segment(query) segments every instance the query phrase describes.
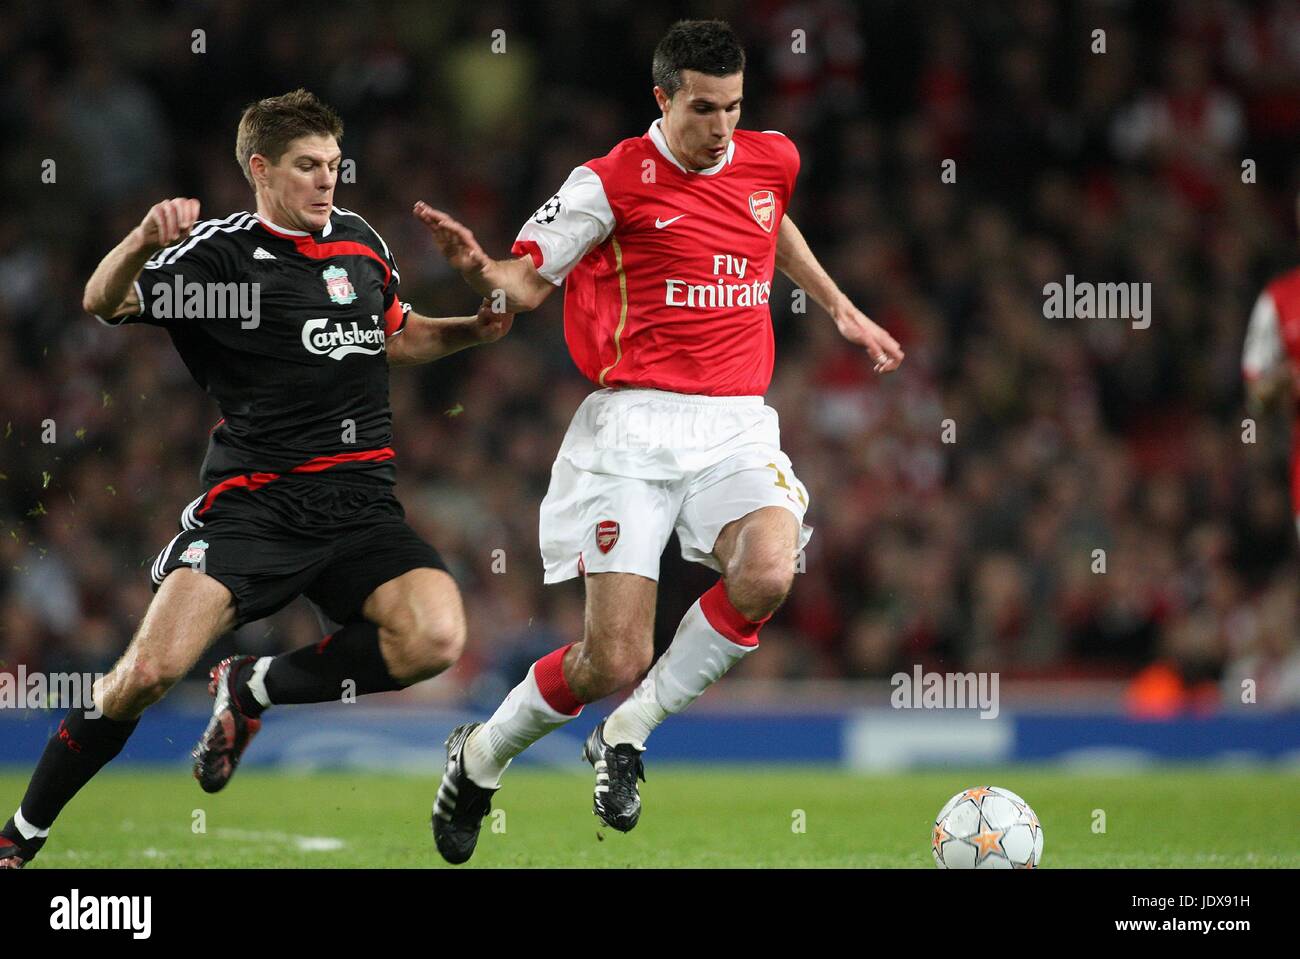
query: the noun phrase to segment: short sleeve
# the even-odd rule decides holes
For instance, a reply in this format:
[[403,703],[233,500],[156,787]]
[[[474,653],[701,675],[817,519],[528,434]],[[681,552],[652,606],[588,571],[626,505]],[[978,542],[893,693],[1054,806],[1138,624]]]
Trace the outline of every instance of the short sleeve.
[[606,240],[615,228],[615,218],[599,176],[590,167],[580,166],[573,171],[557,193],[540,208],[521,229],[512,248],[514,256],[530,256],[539,274],[553,284],[557,286],[589,251]]
[[1255,380],[1272,374],[1285,360],[1285,350],[1282,342],[1276,305],[1271,293],[1266,289],[1258,298],[1252,311],[1248,326],[1242,358],[1242,371],[1246,380]]
[[226,234],[217,226],[225,221],[202,221],[183,240],[158,252],[146,263],[133,287],[141,306],[139,312],[114,319],[95,316],[104,324],[114,326],[130,323],[142,323],[169,328],[180,323],[202,322],[215,303],[224,315],[239,316],[249,294],[241,290],[239,281],[241,274]]
[[772,136],[776,144],[785,174],[786,192],[786,203],[787,209],[793,195],[795,183],[801,166],[801,158],[798,149],[792,140],[779,131],[773,130],[768,130],[763,133]]
[[400,334],[405,328],[407,316],[411,308],[409,303],[401,302],[399,295],[400,276],[395,259],[383,239],[375,231],[375,236],[379,243],[386,263],[389,269],[388,276],[384,290],[384,325],[386,338]]
[[411,307],[409,303],[404,302],[398,299],[394,290],[391,300],[386,297],[384,319],[385,338],[391,338],[401,333],[405,328]]

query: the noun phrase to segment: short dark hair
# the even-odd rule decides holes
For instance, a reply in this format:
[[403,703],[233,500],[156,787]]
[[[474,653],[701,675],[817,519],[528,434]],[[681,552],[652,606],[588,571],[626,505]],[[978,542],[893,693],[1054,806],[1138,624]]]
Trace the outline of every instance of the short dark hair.
[[246,107],[239,122],[235,153],[242,172],[250,184],[255,186],[249,165],[252,154],[261,154],[276,164],[292,141],[302,136],[319,134],[341,140],[343,129],[342,120],[335,111],[307,90],[300,88],[289,93],[255,102]]
[[688,69],[719,78],[743,71],[745,63],[744,51],[730,25],[722,20],[680,20],[672,26],[657,45],[653,58],[652,71],[653,82],[670,98],[683,86],[681,72]]

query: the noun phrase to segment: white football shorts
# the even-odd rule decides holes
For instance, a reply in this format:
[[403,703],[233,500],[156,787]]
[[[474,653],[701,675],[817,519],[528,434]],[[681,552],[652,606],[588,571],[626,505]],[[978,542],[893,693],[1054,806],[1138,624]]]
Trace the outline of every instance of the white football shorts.
[[677,531],[683,558],[721,571],[711,553],[723,526],[761,507],[776,506],[788,509],[800,523],[799,549],[807,544],[813,529],[803,524],[809,497],[780,447],[778,415],[760,396],[722,397],[682,394],[649,389],[603,389],[590,394],[576,411],[553,467],[550,485],[540,509],[539,537],[547,584],[560,582],[585,573],[629,572],[658,581],[660,560],[672,531]]

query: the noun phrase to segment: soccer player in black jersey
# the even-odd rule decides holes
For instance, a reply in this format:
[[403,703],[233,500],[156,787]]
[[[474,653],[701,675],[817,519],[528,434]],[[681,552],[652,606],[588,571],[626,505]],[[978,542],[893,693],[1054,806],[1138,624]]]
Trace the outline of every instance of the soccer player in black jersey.
[[165,328],[193,377],[217,403],[223,416],[211,433],[198,495],[181,512],[179,533],[160,551],[150,571],[156,594],[122,659],[94,688],[94,710],[70,710],[47,746],[18,809],[0,831],[0,868],[18,868],[36,856],[61,808],[125,745],[142,712],[192,669],[213,640],[304,595],[342,626],[318,643],[275,657],[234,656],[212,669],[213,716],[194,753],[194,772],[204,789],[215,792],[227,783],[268,705],[338,700],[345,695],[399,689],[442,672],[458,660],[466,635],[460,593],[437,553],[410,528],[395,496],[388,367],[426,362],[506,334],[513,318],[483,306],[475,317],[433,318],[418,315],[398,299],[399,270],[387,245],[359,215],[333,205],[343,125],[334,112],[304,90],[249,105],[239,122],[236,156],[256,196],[256,212],[200,221],[198,200],[180,198],[161,201],[97,267],[85,288],[83,307],[109,326],[138,321]]

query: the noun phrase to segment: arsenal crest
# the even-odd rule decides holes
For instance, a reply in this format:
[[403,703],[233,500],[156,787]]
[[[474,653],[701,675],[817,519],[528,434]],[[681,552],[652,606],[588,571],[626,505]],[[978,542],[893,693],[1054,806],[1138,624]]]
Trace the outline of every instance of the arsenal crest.
[[749,209],[758,224],[766,232],[771,233],[774,225],[775,203],[774,193],[770,190],[763,190],[752,193],[749,198]]
[[357,295],[345,269],[333,266],[325,269],[322,274],[330,300],[340,305],[347,305],[356,300]]
[[596,529],[596,544],[602,553],[608,553],[618,541],[620,529],[618,521],[605,520],[598,523]]

